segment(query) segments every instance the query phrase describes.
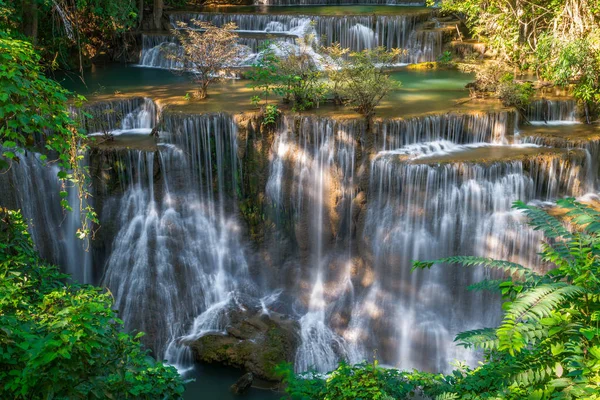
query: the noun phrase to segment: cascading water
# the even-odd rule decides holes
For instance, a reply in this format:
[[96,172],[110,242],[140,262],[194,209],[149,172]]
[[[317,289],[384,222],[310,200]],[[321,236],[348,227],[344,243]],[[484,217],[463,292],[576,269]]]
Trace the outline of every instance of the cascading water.
[[437,61],[440,54],[442,54],[443,38],[441,30],[417,30],[412,32],[407,43],[405,48],[407,51],[405,55],[401,58],[402,62],[410,64],[414,63],[429,62]]
[[511,203],[517,200],[552,199],[560,194],[581,195],[579,183],[582,173],[580,167],[560,157],[537,158],[525,161],[494,162],[490,164],[462,163],[437,164],[434,160],[436,146],[427,146],[426,152],[434,149],[433,154],[416,157],[414,151],[408,159],[388,151],[380,153],[372,163],[370,194],[363,239],[372,247],[374,283],[367,293],[363,302],[365,310],[358,314],[365,320],[361,324],[364,341],[389,336],[395,341],[372,343],[382,354],[382,361],[406,368],[423,368],[429,370],[444,370],[453,359],[473,359],[467,352],[461,353],[452,343],[453,335],[462,330],[492,325],[499,316],[494,310],[495,298],[465,291],[466,286],[485,277],[481,269],[460,272],[455,268],[440,265],[428,272],[410,272],[411,259],[430,259],[459,253],[514,260],[535,266],[537,248],[540,236],[523,226],[520,214],[511,210]]
[[[79,196],[76,188],[65,186],[57,179],[58,167],[54,166],[50,167],[40,159],[40,153],[26,152],[18,155],[19,162],[12,165],[8,173],[0,174],[0,181],[3,187],[10,188],[0,198],[0,202],[22,210],[24,217],[32,222],[30,228],[34,242],[43,257],[61,266],[79,282],[93,283],[95,279],[91,256],[86,242],[77,238],[76,233],[82,223],[79,210]],[[124,130],[146,128],[154,125],[156,117],[156,107],[150,99],[137,98],[97,103],[87,106],[84,111],[90,116],[81,116],[83,126],[89,132]],[[61,190],[67,190],[69,203],[74,208],[70,213],[61,209],[59,194]],[[83,164],[87,164],[86,158]]]
[[88,116],[82,115],[82,123],[87,132],[91,135],[96,134],[109,133],[118,134],[124,131],[141,130],[147,130],[147,134],[156,125],[158,112],[156,104],[151,99],[139,97],[123,100],[105,101],[91,104],[85,107],[85,112]]
[[498,144],[507,143],[508,137],[512,135],[516,124],[516,113],[507,111],[486,113],[433,115],[408,119],[387,120],[377,124],[376,148],[381,151],[397,149],[410,144],[446,140],[458,144],[485,142]]
[[577,112],[578,112],[576,102],[575,100],[537,100],[532,102],[530,106],[526,109],[525,114],[527,118],[532,125],[569,125],[578,123]]
[[235,23],[241,32],[251,32],[257,34],[265,34],[271,32],[278,32],[301,37],[306,33],[314,33],[322,46],[328,46],[338,42],[344,48],[349,48],[354,51],[377,46],[383,46],[387,48],[418,49],[420,55],[428,48],[438,50],[439,40],[435,43],[429,43],[429,36],[424,33],[417,34],[413,32],[419,23],[423,22],[429,17],[429,13],[417,14],[379,15],[349,15],[331,16],[309,15],[266,14],[201,13],[191,14],[175,13],[170,16],[172,25],[176,26],[180,22],[189,24],[192,19],[210,23],[219,26],[229,22]]
[[[76,188],[67,187],[63,186],[56,175],[60,169],[56,166],[50,166],[40,158],[41,154],[29,152],[22,154],[17,153],[18,162],[13,162],[8,171],[0,174],[0,187],[4,188],[0,196],[0,205],[14,209],[20,209],[25,219],[30,222],[29,227],[33,240],[42,257],[56,264],[61,266],[79,282],[92,283],[91,259],[88,251],[86,242],[77,238],[76,232],[82,225],[80,218],[78,193]],[[69,203],[74,211],[66,211],[61,208],[59,194],[60,190],[67,190]]]
[[183,49],[178,44],[174,36],[172,35],[148,35],[144,34],[142,37],[142,47],[139,65],[146,67],[160,68],[165,69],[179,69],[183,68],[183,63],[176,58],[166,56],[171,53],[183,55]]
[[600,133],[594,128],[580,123],[578,119],[578,109],[575,100],[535,100],[526,111],[525,115],[530,126],[526,125],[520,127],[520,132],[514,140],[519,143],[533,143],[541,146],[570,149],[582,149],[586,155],[587,176],[588,176],[587,186],[590,191],[597,187],[600,164]]
[[[232,214],[235,205],[231,200],[235,193],[237,172],[236,129],[231,117],[222,114],[184,117],[166,115],[158,152],[129,151],[121,162],[130,175],[125,181],[132,182],[123,196],[106,203],[104,209],[117,208],[120,228],[113,243],[113,251],[108,261],[104,281],[114,294],[116,304],[128,329],[139,329],[149,333],[146,341],[158,355],[166,354],[168,342],[184,334],[189,323],[197,316],[225,302],[238,290],[251,291],[244,251],[239,241],[241,229]],[[205,327],[202,329],[217,329],[219,326]]]
[[[334,300],[351,297],[353,290],[349,277],[352,259],[352,201],[356,192],[354,177],[357,137],[362,128],[360,123],[352,121],[346,123],[325,119],[300,118],[296,119],[285,118],[273,146],[273,157],[266,192],[274,206],[279,210],[292,210],[295,240],[298,244],[298,276],[309,285],[297,294],[302,300],[302,304],[297,307],[300,311],[301,341],[295,361],[296,369],[305,370],[312,366],[324,371],[331,369],[341,357],[357,361],[362,358],[358,348],[338,333],[332,321],[339,317],[339,303]],[[288,287],[291,292],[297,292],[299,287]]]
[[[455,358],[473,361],[474,355],[457,349],[451,341],[458,331],[491,325],[498,319],[497,299],[462,289],[486,275],[482,269],[465,270],[439,265],[430,271],[410,273],[411,259],[428,259],[454,254],[476,254],[538,266],[537,252],[540,235],[524,226],[522,215],[509,207],[514,200],[549,201],[564,195],[577,196],[598,189],[597,142],[523,131],[515,136],[516,112],[500,112],[434,115],[404,119],[377,121],[369,139],[362,121],[308,117],[283,117],[262,165],[268,165],[259,191],[265,199],[261,223],[275,226],[271,233],[282,247],[269,245],[274,241],[250,242],[239,215],[241,164],[248,148],[238,148],[238,127],[232,116],[222,114],[192,115],[164,114],[157,150],[106,148],[98,150],[106,160],[95,179],[105,180],[106,191],[96,197],[105,235],[109,236],[103,282],[110,288],[127,328],[146,331],[145,341],[157,355],[185,368],[192,359],[186,344],[209,332],[221,332],[248,307],[268,315],[279,294],[290,301],[276,307],[300,322],[300,343],[294,360],[297,371],[313,367],[325,372],[342,359],[357,362],[369,358],[373,349],[384,364],[444,371]],[[24,215],[35,222],[32,227],[33,238],[44,256],[60,264],[79,279],[87,282],[103,268],[83,259],[68,238],[79,221],[65,219],[59,206],[56,170],[43,168],[37,154],[28,153],[6,174],[0,175],[0,184],[18,189],[0,196],[3,205],[23,208]],[[147,98],[91,104],[88,112],[97,118],[83,121],[91,132],[128,132],[148,134],[157,124],[157,107]],[[569,121],[574,112],[570,105],[554,103],[549,111],[546,104],[530,109],[531,120]],[[277,273],[262,276],[263,261],[283,258],[284,262],[272,266]],[[254,140],[268,140],[266,132]]]

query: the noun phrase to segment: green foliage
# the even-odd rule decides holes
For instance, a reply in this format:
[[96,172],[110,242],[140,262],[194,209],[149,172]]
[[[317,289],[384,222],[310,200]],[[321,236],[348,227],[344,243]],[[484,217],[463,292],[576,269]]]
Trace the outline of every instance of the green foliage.
[[449,67],[453,65],[453,56],[452,52],[448,51],[445,51],[445,52],[439,55],[437,61],[440,65],[445,67]]
[[250,101],[255,105],[259,104],[262,97],[265,107],[268,103],[269,95],[272,93],[283,97],[284,101],[292,103],[292,110],[298,112],[318,107],[326,92],[326,86],[322,79],[322,73],[314,63],[308,51],[311,46],[312,36],[296,40],[301,51],[290,50],[285,47],[279,49],[283,56],[278,56],[275,52],[275,44],[267,42],[263,45],[261,56],[252,66],[247,77],[253,81],[252,88],[260,93],[260,97],[254,96]]
[[443,11],[462,16],[466,25],[479,40],[484,41],[495,54],[498,60],[509,67],[521,70],[532,70],[555,84],[564,86],[574,84],[573,95],[584,104],[589,123],[591,116],[597,112],[600,104],[600,15],[600,2],[596,0],[538,0],[510,2],[502,0],[445,0],[442,4]]
[[[18,153],[23,153],[25,148],[31,148],[41,138],[49,155],[57,155],[56,163],[61,169],[57,176],[67,186],[74,186],[81,195],[81,208],[83,225],[78,232],[79,237],[87,237],[90,233],[89,224],[98,221],[95,212],[85,201],[89,194],[88,189],[87,171],[80,164],[86,149],[85,142],[85,135],[77,129],[76,123],[70,115],[68,101],[70,94],[56,82],[48,78],[43,74],[39,63],[40,59],[29,42],[14,39],[0,31],[0,85],[3,89],[0,95],[0,144],[2,151],[0,158],[0,170],[10,168],[12,162],[18,162]],[[64,197],[61,202],[66,210],[71,210],[71,206]],[[86,99],[77,96],[74,106],[78,106]]]
[[279,116],[280,112],[276,105],[270,104],[269,104],[265,106],[262,124],[267,126],[271,125],[275,125],[276,122]]
[[393,81],[386,72],[385,68],[394,62],[399,54],[399,50],[395,50],[388,52],[384,47],[379,47],[375,49],[366,50],[359,52],[350,53],[348,62],[344,64],[340,73],[330,77],[338,89],[340,96],[346,104],[352,107],[368,120],[374,116],[375,108],[390,91],[400,85],[400,83]]
[[264,105],[268,104],[270,95],[277,92],[280,81],[279,70],[280,59],[275,52],[270,41],[267,41],[260,47],[261,55],[256,62],[252,64],[247,76],[253,82],[250,86],[254,91],[258,92],[261,96],[253,96],[251,100],[252,104],[257,105],[260,103],[261,99],[264,100]]
[[57,64],[64,68],[68,68],[76,65],[81,66],[102,53],[107,53],[116,58],[120,57],[119,50],[126,50],[127,32],[137,24],[137,5],[135,0],[26,0],[16,2],[13,8],[12,19],[21,23],[37,18],[37,29],[33,32],[23,32],[29,40],[37,44],[44,59],[50,63]]
[[139,342],[140,333],[134,337],[121,331],[122,323],[112,309],[112,296],[98,288],[68,283],[68,277],[40,259],[34,249],[25,224],[19,212],[0,209],[0,327],[0,397],[6,399],[172,399],[181,397],[183,390],[182,381],[175,369],[153,360]]
[[350,365],[344,362],[340,363],[337,369],[328,373],[324,377],[310,371],[298,375],[294,374],[292,366],[288,364],[280,365],[277,370],[286,385],[286,392],[291,400],[369,400],[373,399],[384,400],[389,400],[405,398],[411,396],[441,379],[442,375],[418,372],[402,372],[395,369],[381,368],[376,361],[372,363],[366,362],[354,365]]
[[496,92],[497,97],[500,99],[504,106],[510,107],[514,107],[522,112],[528,107],[532,100],[535,92],[532,83],[528,82],[519,82],[515,81],[513,74],[505,74],[500,80]]
[[589,119],[598,113],[600,105],[600,35],[597,30],[572,40],[558,40],[547,34],[542,37],[536,50],[537,62],[536,67],[545,78],[564,86],[573,84],[573,96],[585,106],[586,115]]
[[563,199],[557,203],[573,228],[567,230],[562,221],[539,208],[518,202],[514,205],[530,218],[530,226],[545,233],[547,240],[543,243],[542,260],[554,264],[555,268],[544,274],[537,274],[513,263],[469,257],[465,258],[454,257],[435,261],[415,262],[415,268],[429,268],[435,263],[456,263],[471,267],[477,265],[506,272],[506,279],[497,281],[497,288],[503,295],[505,315],[499,327],[480,329],[459,334],[456,339],[459,345],[483,349],[485,353],[485,363],[474,369],[465,368],[456,371],[437,386],[429,388],[429,395],[444,393],[455,395],[461,399],[600,399],[600,279],[598,275],[600,264],[600,212],[571,199]]

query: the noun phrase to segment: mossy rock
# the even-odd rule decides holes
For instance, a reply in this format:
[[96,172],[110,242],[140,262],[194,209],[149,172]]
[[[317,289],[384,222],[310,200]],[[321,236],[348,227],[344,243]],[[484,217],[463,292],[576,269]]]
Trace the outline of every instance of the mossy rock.
[[219,333],[208,334],[188,344],[192,350],[195,360],[202,363],[216,363],[236,367],[252,373],[259,378],[271,381],[277,381],[281,379],[275,373],[275,367],[280,363],[293,361],[299,342],[299,326],[297,322],[284,319],[281,315],[274,313],[268,316],[256,314],[230,326],[225,334]]

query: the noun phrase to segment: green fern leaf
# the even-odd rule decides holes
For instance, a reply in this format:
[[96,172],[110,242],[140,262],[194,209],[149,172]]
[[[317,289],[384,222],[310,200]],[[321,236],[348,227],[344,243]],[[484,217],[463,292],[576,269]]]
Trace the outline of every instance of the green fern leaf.
[[482,329],[467,331],[459,333],[454,340],[460,346],[467,348],[478,348],[480,349],[489,350],[497,348],[499,342],[495,328],[486,328]]
[[584,293],[583,289],[577,286],[570,285],[564,282],[557,282],[553,283],[540,285],[520,294],[509,306],[503,321],[498,329],[497,333],[499,340],[499,349],[508,351],[512,355],[521,351],[532,340],[527,333],[534,329],[542,318],[549,317],[553,311],[562,303]]
[[567,198],[556,201],[559,206],[569,210],[566,215],[572,219],[572,222],[581,227],[587,232],[592,234],[596,234],[600,233],[600,212],[584,204],[578,203],[572,198]]
[[490,258],[471,256],[454,256],[436,260],[424,261],[413,261],[413,266],[412,270],[430,268],[435,264],[441,263],[458,264],[467,267],[472,267],[481,266],[486,268],[497,269],[501,270],[511,275],[516,275],[521,278],[526,277],[539,276],[533,271],[519,264],[502,260],[495,260]]

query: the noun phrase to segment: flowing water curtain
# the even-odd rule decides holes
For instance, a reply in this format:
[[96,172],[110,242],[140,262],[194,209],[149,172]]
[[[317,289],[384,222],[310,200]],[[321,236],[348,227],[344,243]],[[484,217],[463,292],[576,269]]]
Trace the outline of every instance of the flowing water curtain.
[[114,248],[107,264],[105,283],[113,292],[122,317],[129,329],[145,330],[148,334],[148,342],[157,354],[165,354],[168,342],[186,333],[186,329],[193,319],[214,305],[227,299],[230,292],[243,288],[247,290],[253,286],[248,280],[247,265],[243,248],[239,241],[239,226],[232,214],[232,203],[230,197],[235,188],[236,160],[236,130],[231,118],[222,114],[213,115],[181,117],[166,115],[158,152],[129,152],[122,162],[134,175],[128,178],[131,184],[121,199],[115,199],[111,206],[119,206],[120,229],[114,241]]

